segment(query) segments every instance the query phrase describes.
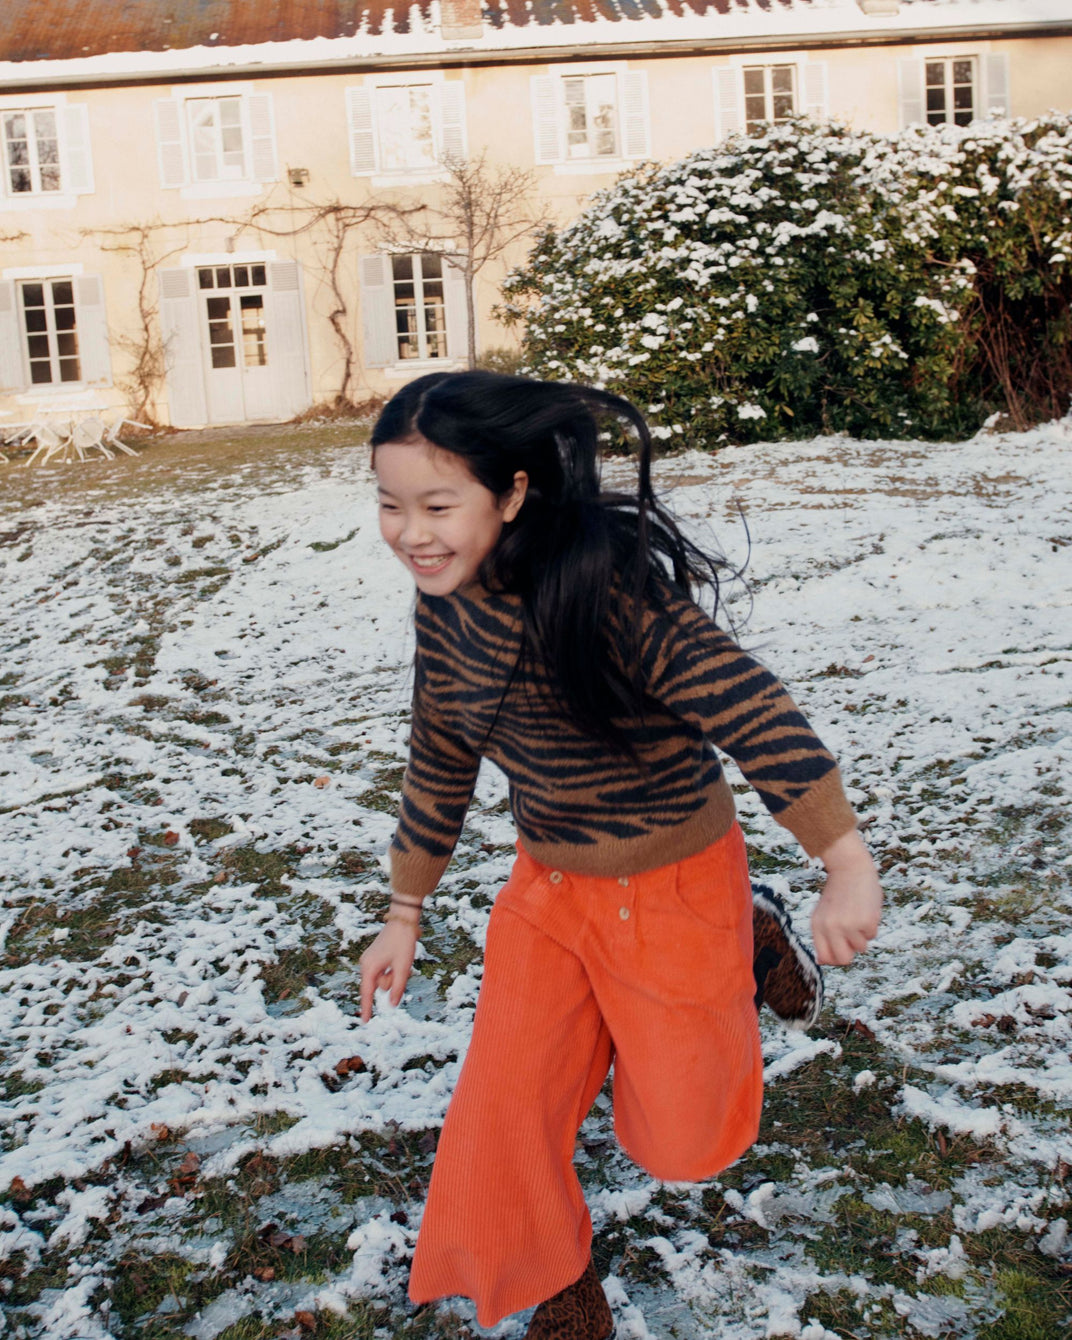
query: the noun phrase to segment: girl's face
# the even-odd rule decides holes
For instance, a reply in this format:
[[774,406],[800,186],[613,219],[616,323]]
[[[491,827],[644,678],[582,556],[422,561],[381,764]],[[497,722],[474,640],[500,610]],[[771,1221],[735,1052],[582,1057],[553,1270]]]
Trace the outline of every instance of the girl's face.
[[375,447],[374,467],[378,482],[380,534],[414,577],[418,589],[428,595],[447,595],[474,579],[483,561],[496,546],[504,524],[517,516],[525,497],[528,476],[518,471],[510,491],[499,498],[473,476],[463,459],[419,437]]

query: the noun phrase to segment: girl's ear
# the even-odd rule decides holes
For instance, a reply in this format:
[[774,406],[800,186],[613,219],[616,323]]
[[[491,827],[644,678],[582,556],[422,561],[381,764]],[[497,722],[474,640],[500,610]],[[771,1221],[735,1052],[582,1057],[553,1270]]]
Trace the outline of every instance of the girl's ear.
[[501,502],[501,509],[504,523],[514,520],[518,514],[525,499],[529,481],[527,473],[522,470],[515,473],[512,486]]

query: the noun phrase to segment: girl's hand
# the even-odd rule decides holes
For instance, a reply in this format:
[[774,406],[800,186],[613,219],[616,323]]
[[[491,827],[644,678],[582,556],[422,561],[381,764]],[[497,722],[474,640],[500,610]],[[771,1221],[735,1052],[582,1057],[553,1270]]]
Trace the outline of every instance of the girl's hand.
[[372,1015],[374,993],[377,988],[388,989],[391,1006],[396,1006],[400,1003],[414,960],[419,930],[419,918],[411,922],[392,915],[360,959],[360,979],[361,1021],[367,1023]]
[[883,895],[875,865],[859,833],[853,830],[838,839],[820,855],[828,873],[824,888],[812,917],[812,934],[818,960],[821,964],[844,965],[850,963],[856,953],[865,951],[877,932],[880,921]]

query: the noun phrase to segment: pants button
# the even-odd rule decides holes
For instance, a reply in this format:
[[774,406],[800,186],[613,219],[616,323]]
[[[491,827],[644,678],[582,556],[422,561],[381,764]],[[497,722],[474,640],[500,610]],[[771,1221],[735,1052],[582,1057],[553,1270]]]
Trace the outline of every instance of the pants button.
[[624,921],[628,920],[630,916],[630,912],[629,908],[625,906],[621,906],[619,910],[619,918]]
[[549,877],[550,882],[554,884],[560,884],[563,879],[562,871],[554,870],[550,872]]
[[618,880],[619,885],[623,887],[628,887],[629,883],[628,877],[621,876]]

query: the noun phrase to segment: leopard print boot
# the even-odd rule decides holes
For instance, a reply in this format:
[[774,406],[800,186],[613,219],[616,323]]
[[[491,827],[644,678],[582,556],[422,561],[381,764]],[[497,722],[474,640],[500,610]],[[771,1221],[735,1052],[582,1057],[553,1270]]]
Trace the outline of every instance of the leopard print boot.
[[788,911],[780,898],[766,885],[753,882],[753,970],[756,986],[755,1002],[757,1010],[765,1003],[791,1028],[808,1029],[817,1022],[822,1008],[824,995],[822,972],[814,957],[793,929]]
[[539,1305],[536,1310],[523,1340],[607,1340],[613,1333],[613,1318],[593,1262],[590,1258],[584,1272],[579,1279]]

